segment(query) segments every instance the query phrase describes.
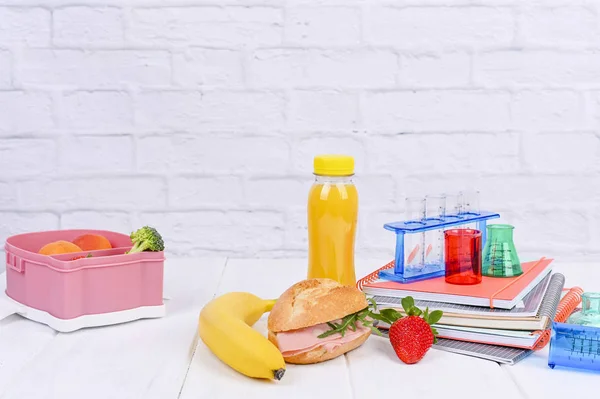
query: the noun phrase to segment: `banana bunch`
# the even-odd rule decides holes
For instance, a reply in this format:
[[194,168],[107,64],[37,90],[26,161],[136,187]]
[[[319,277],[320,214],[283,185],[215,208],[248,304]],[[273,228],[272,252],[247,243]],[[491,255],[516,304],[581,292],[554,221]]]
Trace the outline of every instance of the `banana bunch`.
[[237,371],[249,377],[280,380],[285,372],[285,360],[277,347],[252,327],[261,317],[264,313],[270,311],[275,303],[275,300],[264,300],[250,293],[240,292],[232,292],[217,297],[204,306],[199,315],[199,336],[211,351],[222,361]]

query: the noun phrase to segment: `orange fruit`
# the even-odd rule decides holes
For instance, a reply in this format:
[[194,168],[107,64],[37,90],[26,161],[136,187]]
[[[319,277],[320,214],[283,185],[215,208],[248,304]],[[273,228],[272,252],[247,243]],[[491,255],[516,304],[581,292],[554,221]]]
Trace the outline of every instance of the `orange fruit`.
[[84,234],[77,237],[72,242],[79,247],[84,251],[110,249],[112,248],[112,246],[108,239],[101,235],[93,234]]
[[52,255],[57,254],[77,252],[81,252],[82,250],[80,247],[70,242],[62,240],[52,242],[45,245],[37,252],[44,255]]

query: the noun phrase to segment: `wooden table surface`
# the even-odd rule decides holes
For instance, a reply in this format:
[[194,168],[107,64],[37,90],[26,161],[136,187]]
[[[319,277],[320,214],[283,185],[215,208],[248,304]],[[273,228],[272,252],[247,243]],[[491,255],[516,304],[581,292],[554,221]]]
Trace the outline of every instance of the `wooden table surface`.
[[[600,374],[562,369],[550,369],[547,365],[547,349],[534,353],[514,366],[502,365],[489,361],[432,349],[419,364],[407,365],[398,360],[386,338],[372,335],[363,346],[334,360],[314,365],[288,365],[284,378],[276,383],[254,380],[241,375],[219,361],[197,337],[197,318],[201,307],[214,296],[235,290],[248,291],[266,298],[275,298],[296,281],[305,278],[306,261],[302,259],[199,259],[167,259],[165,267],[165,290],[167,315],[162,319],[143,320],[112,326],[87,329],[69,333],[58,333],[48,327],[15,315],[0,321],[0,399],[13,399],[108,399],[287,398],[436,398],[543,398],[587,396],[597,388]],[[567,264],[554,260],[554,270],[565,274],[567,288],[577,284],[586,290],[600,290],[600,267],[588,264]],[[357,260],[357,274],[361,276],[386,263],[386,259]],[[254,327],[266,335],[266,314]]]

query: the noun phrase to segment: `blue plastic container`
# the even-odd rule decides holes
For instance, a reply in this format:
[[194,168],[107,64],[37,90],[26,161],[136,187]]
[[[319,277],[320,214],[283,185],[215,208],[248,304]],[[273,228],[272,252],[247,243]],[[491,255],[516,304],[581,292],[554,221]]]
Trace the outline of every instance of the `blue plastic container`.
[[553,369],[557,366],[562,367],[600,371],[600,328],[565,323],[553,322],[552,329],[548,361],[548,366]]

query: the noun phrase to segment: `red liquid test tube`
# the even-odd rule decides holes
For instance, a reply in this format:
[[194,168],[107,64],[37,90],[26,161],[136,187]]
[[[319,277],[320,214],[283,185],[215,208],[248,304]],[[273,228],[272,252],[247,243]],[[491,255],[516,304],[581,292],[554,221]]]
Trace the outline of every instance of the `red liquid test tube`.
[[449,229],[444,232],[445,240],[445,281],[450,284],[471,285],[481,283],[482,279],[482,254],[481,243],[482,235],[480,230],[470,229]]

